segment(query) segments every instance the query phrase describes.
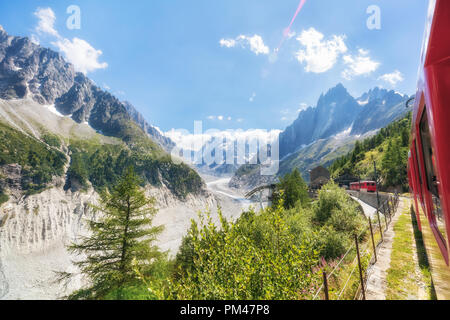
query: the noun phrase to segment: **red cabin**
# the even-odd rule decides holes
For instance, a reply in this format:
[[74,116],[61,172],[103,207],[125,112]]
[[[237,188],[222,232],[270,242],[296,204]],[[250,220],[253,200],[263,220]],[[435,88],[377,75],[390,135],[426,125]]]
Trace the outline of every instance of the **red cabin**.
[[437,297],[441,299],[450,299],[449,235],[450,231],[450,98],[450,43],[448,39],[450,32],[450,0],[431,0],[430,2],[424,41],[412,122],[411,141],[408,164],[408,173],[409,183],[414,199],[414,204],[418,222],[421,229],[429,260]]

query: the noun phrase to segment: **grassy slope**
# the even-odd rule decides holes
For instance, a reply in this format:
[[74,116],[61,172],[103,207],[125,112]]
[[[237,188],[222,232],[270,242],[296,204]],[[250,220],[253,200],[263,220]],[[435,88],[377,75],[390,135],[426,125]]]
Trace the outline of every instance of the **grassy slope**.
[[338,144],[337,144],[335,139],[329,139],[327,140],[321,140],[303,149],[296,153],[289,156],[280,162],[280,166],[279,175],[282,176],[287,173],[291,172],[294,168],[298,168],[305,179],[309,181],[309,170],[320,165],[326,166],[336,159],[346,154],[352,150],[355,142],[352,138]]
[[[414,218],[407,205],[405,208],[394,227],[395,235],[391,255],[391,260],[390,267],[387,272],[387,283],[386,298],[389,300],[401,300],[418,299],[422,298],[431,299],[435,299],[428,262],[421,237]],[[426,287],[425,297],[421,297],[419,290],[419,283],[423,283]],[[411,264],[413,256],[417,254],[417,258]]]

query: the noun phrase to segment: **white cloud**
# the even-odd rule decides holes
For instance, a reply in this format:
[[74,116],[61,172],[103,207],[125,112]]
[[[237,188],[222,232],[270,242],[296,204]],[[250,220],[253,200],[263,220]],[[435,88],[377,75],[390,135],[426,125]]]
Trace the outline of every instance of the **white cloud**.
[[105,82],[103,85],[103,88],[107,90],[111,90],[111,89]]
[[404,77],[402,73],[398,70],[395,70],[394,72],[380,76],[378,80],[381,80],[387,82],[393,86],[394,86],[398,83],[404,81]]
[[248,48],[257,55],[261,54],[268,55],[270,51],[269,47],[265,45],[263,40],[261,36],[256,34],[252,36],[240,35],[234,39],[221,39],[219,42],[222,48],[223,47],[231,48],[239,45],[243,48]]
[[375,61],[370,58],[368,50],[360,49],[358,51],[358,55],[354,56],[350,55],[346,55],[343,57],[344,63],[348,66],[342,73],[342,75],[345,79],[350,80],[354,77],[357,76],[367,75],[375,71],[380,65],[380,63]]
[[[104,62],[99,62],[99,58],[102,54],[102,51],[94,48],[87,41],[78,38],[74,38],[71,40],[61,37],[55,28],[56,16],[54,12],[51,8],[39,8],[33,13],[38,19],[38,24],[35,29],[36,33],[41,35],[44,34],[50,35],[56,38],[57,40],[51,43],[63,53],[68,62],[72,63],[76,70],[85,74],[99,69],[103,69],[107,68],[108,64]],[[39,44],[39,40],[37,36],[33,34],[30,39],[34,43]]]
[[54,26],[56,19],[56,17],[54,11],[50,8],[38,8],[34,13],[34,15],[39,19],[38,24],[35,29],[38,34],[49,34],[56,37],[60,37]]
[[348,51],[344,41],[346,36],[342,35],[340,36],[334,35],[328,40],[324,40],[324,35],[311,27],[309,30],[303,30],[297,39],[304,48],[299,50],[296,54],[298,61],[306,64],[304,71],[316,73],[322,73],[331,69],[336,63],[340,55]]
[[249,98],[249,102],[252,102],[250,103],[254,102],[254,100],[256,97],[256,93],[253,92],[251,97]]
[[236,40],[232,39],[221,39],[220,42],[221,47],[224,47],[231,48],[236,46]]
[[76,70],[85,74],[94,71],[98,69],[103,69],[107,68],[108,64],[104,62],[99,62],[98,59],[102,55],[102,51],[94,48],[87,42],[84,39],[75,38],[71,41],[68,39],[64,39],[51,43],[54,45],[62,52],[63,52],[68,61],[73,64]]
[[217,116],[211,115],[206,118],[209,120],[216,120],[221,121],[226,120],[231,121],[233,118],[230,116],[225,116],[221,115]]

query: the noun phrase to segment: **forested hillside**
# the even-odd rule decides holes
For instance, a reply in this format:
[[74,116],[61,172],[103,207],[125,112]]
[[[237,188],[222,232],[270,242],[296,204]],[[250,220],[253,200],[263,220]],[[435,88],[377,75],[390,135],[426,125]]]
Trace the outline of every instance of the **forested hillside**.
[[381,189],[391,189],[395,188],[400,189],[407,190],[407,164],[408,154],[409,136],[411,125],[411,113],[408,113],[405,117],[392,123],[386,127],[381,129],[378,134],[370,138],[357,142],[352,152],[336,160],[330,167],[330,171],[333,178],[336,178],[344,174],[350,174],[360,178],[373,180],[375,179],[374,162],[376,162]]

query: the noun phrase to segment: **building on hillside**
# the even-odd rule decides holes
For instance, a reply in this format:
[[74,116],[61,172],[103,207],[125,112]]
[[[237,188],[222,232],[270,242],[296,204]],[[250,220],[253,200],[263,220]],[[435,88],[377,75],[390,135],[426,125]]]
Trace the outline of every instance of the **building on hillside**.
[[355,182],[359,182],[360,180],[359,178],[353,175],[346,173],[342,175],[335,179],[333,180],[341,187],[345,187],[349,188],[351,183]]
[[319,189],[330,181],[330,172],[325,168],[321,166],[315,168],[310,171],[310,188],[313,189]]

